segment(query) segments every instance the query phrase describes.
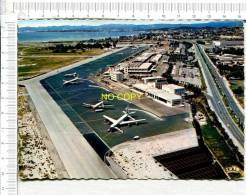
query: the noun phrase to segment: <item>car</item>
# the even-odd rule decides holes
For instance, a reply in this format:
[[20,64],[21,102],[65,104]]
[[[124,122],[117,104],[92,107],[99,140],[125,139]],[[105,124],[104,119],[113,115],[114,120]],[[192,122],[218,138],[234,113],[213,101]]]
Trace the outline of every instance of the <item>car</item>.
[[141,138],[139,136],[135,136],[134,135],[133,140],[137,140]]

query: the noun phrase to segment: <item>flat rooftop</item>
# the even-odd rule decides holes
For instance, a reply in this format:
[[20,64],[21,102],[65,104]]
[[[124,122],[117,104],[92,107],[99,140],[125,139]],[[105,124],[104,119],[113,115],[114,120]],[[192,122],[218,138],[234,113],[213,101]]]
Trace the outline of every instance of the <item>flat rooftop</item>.
[[136,57],[134,61],[142,61],[140,62],[145,61],[151,57],[154,53],[144,52],[146,53],[144,53],[141,55],[137,57]]
[[181,98],[180,96],[175,94],[169,93],[162,89],[158,89],[150,86],[146,84],[140,83],[138,83],[132,86],[136,88],[137,89],[139,89],[148,93],[154,94],[155,95],[161,98],[168,100],[180,100]]
[[152,65],[152,63],[144,63],[142,64],[137,68],[142,69],[149,69]]
[[224,179],[227,177],[226,176],[222,169],[216,161],[215,163],[211,154],[207,148],[203,146],[198,146],[200,147],[194,147],[187,149],[166,154],[160,156],[156,156],[155,159],[169,170],[175,174],[178,178],[183,179]]
[[149,80],[158,79],[162,79],[164,77],[158,76],[153,76],[151,77],[145,77],[141,79],[144,80]]
[[162,54],[158,54],[156,55],[153,57],[152,57],[151,61],[157,61],[155,62],[159,61],[162,56]]
[[135,141],[131,140],[113,147],[112,150],[114,154],[112,158],[122,169],[129,178],[142,179],[177,179],[177,177],[154,158],[155,157],[161,155],[186,149],[198,146],[197,136],[194,128],[189,128],[191,129],[186,129],[169,133],[163,134],[158,135],[140,139]]
[[184,87],[178,85],[172,84],[166,84],[161,86],[164,88],[167,88],[175,90],[176,89],[184,89]]

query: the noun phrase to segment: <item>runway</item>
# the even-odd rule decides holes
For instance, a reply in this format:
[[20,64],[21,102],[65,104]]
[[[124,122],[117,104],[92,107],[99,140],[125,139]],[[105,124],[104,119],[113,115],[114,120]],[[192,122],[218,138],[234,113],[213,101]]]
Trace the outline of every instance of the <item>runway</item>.
[[[70,120],[40,83],[40,79],[44,78],[51,75],[53,73],[48,73],[47,75],[43,75],[20,83],[26,86],[28,92],[37,110],[40,117],[43,122],[56,149],[64,166],[67,171],[69,176],[68,178],[81,179],[106,179],[117,178],[110,168],[105,164],[79,131]],[[74,65],[77,66],[78,62]],[[110,52],[108,55],[112,53]]]
[[26,87],[34,103],[39,114],[49,133],[51,139],[66,169],[68,173],[70,178],[83,178],[87,179],[94,178],[102,178],[104,179],[115,178],[114,173],[106,165],[100,158],[73,124],[51,97],[49,95],[39,82],[32,82],[28,84],[27,83]]

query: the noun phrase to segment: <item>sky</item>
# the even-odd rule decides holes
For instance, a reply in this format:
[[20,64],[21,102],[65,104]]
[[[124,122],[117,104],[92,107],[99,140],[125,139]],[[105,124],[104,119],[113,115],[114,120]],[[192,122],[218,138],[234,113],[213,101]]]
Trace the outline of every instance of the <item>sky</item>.
[[181,24],[200,23],[208,23],[212,21],[156,21],[158,20],[152,21],[147,21],[135,20],[137,21],[131,20],[94,20],[96,19],[91,20],[87,19],[83,20],[75,20],[77,19],[69,20],[56,20],[52,19],[50,20],[22,20],[18,21],[18,26],[21,27],[37,27],[56,26],[64,26],[68,25],[73,26],[78,26],[85,25],[89,26],[89,25],[93,26],[97,26],[105,24],[136,24],[134,25],[143,24]]

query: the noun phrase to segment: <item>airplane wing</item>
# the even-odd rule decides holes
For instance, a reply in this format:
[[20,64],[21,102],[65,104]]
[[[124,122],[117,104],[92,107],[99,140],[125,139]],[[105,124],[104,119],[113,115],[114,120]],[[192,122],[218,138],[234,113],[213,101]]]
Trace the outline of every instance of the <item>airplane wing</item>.
[[116,121],[116,120],[112,118],[105,115],[103,115],[103,117],[112,123],[115,123]]
[[113,128],[115,129],[121,133],[123,133],[123,130],[119,129],[121,128],[115,127]]
[[91,106],[94,108],[94,109],[98,107],[102,107],[103,105],[103,101],[101,101]]
[[146,119],[142,119],[134,120],[136,119],[133,120],[123,121],[119,124],[122,125],[123,125],[135,123],[147,120]]
[[87,107],[91,107],[92,105],[91,104],[83,103],[83,106]]
[[127,117],[131,119],[131,120],[135,120],[136,119],[131,116],[129,114]]

